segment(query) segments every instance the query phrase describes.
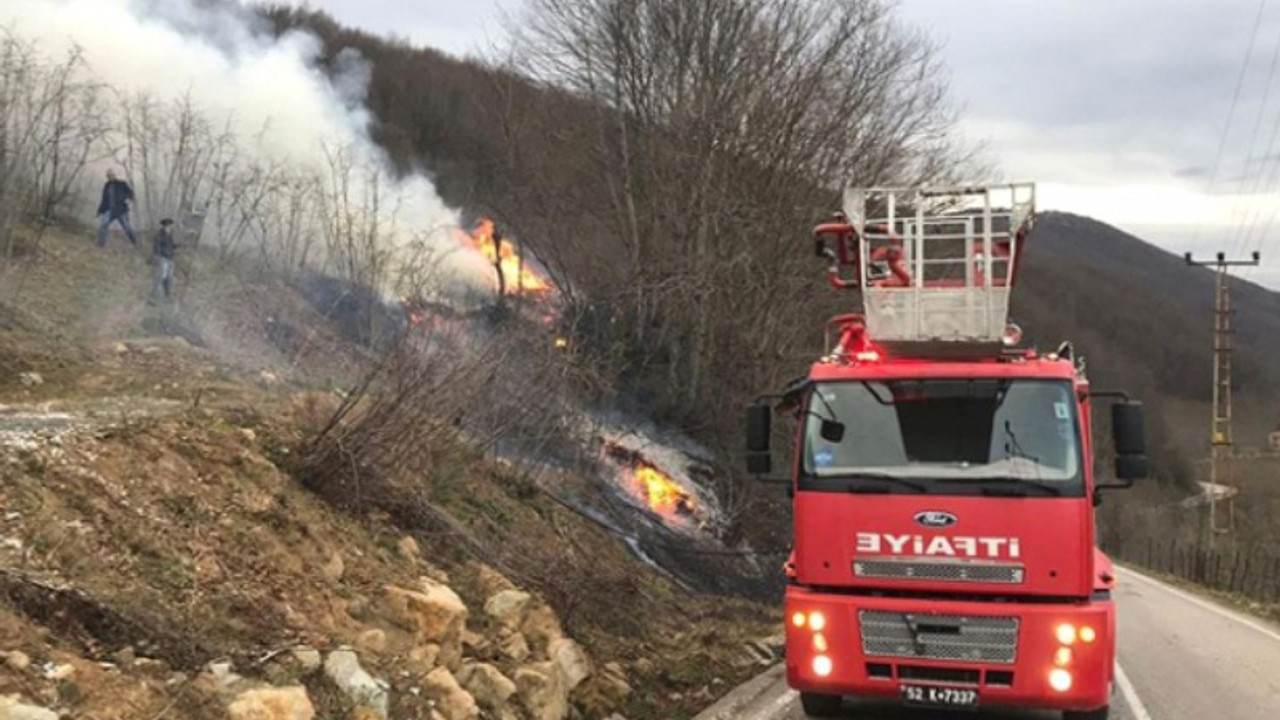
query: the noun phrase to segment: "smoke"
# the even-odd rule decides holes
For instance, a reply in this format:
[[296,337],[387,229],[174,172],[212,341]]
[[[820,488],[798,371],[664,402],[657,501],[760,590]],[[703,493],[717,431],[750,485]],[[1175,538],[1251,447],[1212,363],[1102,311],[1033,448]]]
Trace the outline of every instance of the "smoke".
[[[385,220],[386,243],[402,250],[413,244],[433,251],[448,274],[474,285],[489,286],[491,270],[471,252],[457,252],[458,213],[444,204],[430,180],[422,174],[391,180],[390,162],[369,135],[375,119],[364,104],[372,72],[371,63],[352,48],[339,52],[331,75],[319,66],[322,45],[318,37],[295,31],[276,39],[252,11],[238,3],[203,0],[4,0],[0,5],[0,25],[35,43],[45,56],[56,59],[79,48],[94,79],[111,90],[106,96],[117,106],[129,98],[146,97],[162,105],[190,101],[214,128],[229,128],[242,155],[251,155],[253,163],[283,165],[324,179],[331,172],[336,148],[355,167],[381,171],[379,208],[394,208],[394,219]],[[99,160],[97,170],[122,163],[119,152]],[[150,220],[179,208],[151,207]],[[167,196],[155,204],[177,204]]]

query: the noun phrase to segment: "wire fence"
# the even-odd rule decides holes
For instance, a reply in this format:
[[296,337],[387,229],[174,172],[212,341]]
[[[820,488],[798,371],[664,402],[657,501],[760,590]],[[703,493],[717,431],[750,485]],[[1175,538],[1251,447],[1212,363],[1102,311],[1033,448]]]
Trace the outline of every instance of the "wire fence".
[[1235,594],[1259,603],[1280,603],[1280,550],[1264,545],[1210,547],[1205,540],[1190,540],[1174,537],[1148,537],[1145,542],[1130,543],[1118,557],[1148,569],[1187,580],[1212,589]]

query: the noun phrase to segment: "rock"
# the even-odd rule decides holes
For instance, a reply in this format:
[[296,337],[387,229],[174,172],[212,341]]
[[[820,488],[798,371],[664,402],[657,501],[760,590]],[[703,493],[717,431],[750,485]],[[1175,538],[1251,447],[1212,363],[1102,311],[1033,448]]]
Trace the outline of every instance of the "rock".
[[480,714],[474,697],[460,686],[454,676],[445,667],[438,667],[426,676],[423,682],[423,691],[428,698],[434,701],[436,710],[447,720],[475,720]]
[[249,443],[253,443],[256,442],[257,438],[256,432],[250,428],[239,428],[238,433],[242,439]]
[[134,649],[130,646],[122,649],[112,654],[111,657],[114,662],[122,668],[126,669],[131,668],[137,658]]
[[251,690],[240,694],[230,705],[228,709],[229,720],[312,720],[315,716],[315,711],[306,691],[302,686],[283,688],[270,688]]
[[504,590],[492,596],[486,601],[484,609],[486,613],[504,627],[511,628],[518,628],[523,624],[528,609],[533,599],[529,593],[516,590]]
[[516,671],[514,678],[521,702],[534,720],[564,720],[568,714],[568,692],[558,669],[553,662],[543,662],[522,667]]
[[348,649],[340,649],[330,653],[324,665],[325,673],[355,704],[366,706],[374,710],[383,718],[387,718],[388,704],[388,696],[386,687],[366,672],[360,665],[356,653]]
[[29,656],[22,652],[15,650],[7,653],[5,659],[7,665],[15,670],[22,671],[28,669],[31,663]]
[[227,688],[244,679],[239,675],[234,673],[232,663],[226,661],[210,663],[207,668],[220,687]]
[[345,609],[348,615],[354,619],[359,620],[370,620],[374,615],[372,604],[367,597],[357,594],[345,604]]
[[499,636],[498,649],[503,656],[518,663],[522,663],[532,654],[525,637],[517,631],[506,631]]
[[294,648],[291,653],[294,659],[303,671],[309,673],[318,670],[322,664],[322,657],[319,651],[308,646],[301,645]]
[[336,584],[340,582],[345,572],[345,564],[340,553],[334,552],[328,561],[321,568],[322,574],[329,583]]
[[71,679],[76,672],[75,666],[68,664],[51,664],[44,667],[43,674],[46,679],[53,681],[59,681]]
[[632,666],[635,672],[642,677],[652,677],[656,670],[655,664],[649,658],[640,658],[633,663]]
[[356,645],[361,651],[372,654],[381,654],[385,652],[387,647],[387,637],[383,630],[374,628],[360,633],[356,641]]
[[626,717],[618,713],[614,713],[610,715],[604,720],[627,720]]
[[26,387],[37,387],[44,384],[44,379],[39,373],[31,372],[23,372],[25,373],[20,373],[18,377],[21,384]]
[[459,678],[462,684],[474,697],[479,704],[487,709],[496,710],[504,706],[517,690],[515,683],[506,677],[493,664],[467,664],[459,674]]
[[572,694],[574,706],[583,711],[586,716],[595,718],[604,717],[623,705],[632,693],[632,689],[625,677],[622,667],[617,663],[609,663],[599,672],[594,674],[579,686]]
[[20,703],[16,699],[0,697],[0,717],[4,720],[59,720],[59,713],[37,706]]
[[530,611],[521,627],[521,631],[530,645],[535,651],[548,648],[552,641],[564,637],[564,633],[554,612],[548,605],[542,604]]
[[477,651],[488,646],[488,641],[484,636],[466,629],[462,631],[462,642],[464,647],[473,651]]
[[507,578],[489,566],[480,564],[477,570],[477,581],[482,594],[486,599],[498,593],[507,590],[517,590],[516,586]]
[[422,593],[391,586],[386,588],[388,602],[405,624],[412,628],[419,644],[436,644],[440,646],[440,662],[452,669],[456,669],[462,658],[462,645],[461,640],[468,612],[466,605],[450,588],[427,578],[421,578]]
[[440,646],[436,644],[428,644],[414,647],[409,653],[407,667],[410,672],[419,676],[425,676],[435,668],[440,654]]
[[420,557],[421,553],[420,548],[416,540],[410,536],[404,536],[397,544],[397,549],[401,556],[410,561],[415,561]]
[[113,346],[112,351],[117,355],[122,355],[126,354],[130,352],[129,346],[122,342],[116,342]]
[[593,673],[590,661],[578,643],[569,638],[561,638],[552,641],[548,647],[548,656],[556,665],[565,681],[569,691],[573,690]]
[[604,672],[600,673],[597,678],[605,687],[606,692],[620,703],[628,698],[632,692],[632,688],[621,665],[617,663],[610,663],[605,666]]

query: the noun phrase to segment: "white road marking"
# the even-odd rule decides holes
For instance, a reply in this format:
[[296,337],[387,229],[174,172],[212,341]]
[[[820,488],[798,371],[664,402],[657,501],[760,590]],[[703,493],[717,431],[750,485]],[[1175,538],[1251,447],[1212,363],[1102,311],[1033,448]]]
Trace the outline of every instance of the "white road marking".
[[796,701],[799,695],[794,691],[787,689],[782,695],[773,702],[767,713],[761,717],[767,719],[775,717],[785,709]]
[[1146,584],[1166,591],[1201,608],[1249,628],[1273,640],[1280,642],[1280,633],[1242,615],[1219,606],[1173,587],[1167,584],[1127,568],[1122,571],[1123,576],[1134,578]]
[[1135,720],[1153,720],[1122,667],[1117,662],[1116,667],[1116,680],[1122,695]]

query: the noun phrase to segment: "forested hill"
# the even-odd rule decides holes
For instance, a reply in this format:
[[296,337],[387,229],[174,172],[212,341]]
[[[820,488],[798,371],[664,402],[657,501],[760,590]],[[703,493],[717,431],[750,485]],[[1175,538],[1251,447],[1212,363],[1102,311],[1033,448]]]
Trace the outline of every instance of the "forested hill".
[[[445,200],[470,212],[493,214],[526,235],[537,251],[550,257],[553,272],[567,272],[580,290],[600,267],[582,261],[617,265],[615,201],[600,172],[601,154],[588,148],[600,140],[599,112],[582,99],[528,80],[519,74],[340,27],[324,14],[288,8],[263,9],[278,31],[301,26],[323,38],[329,58],[352,46],[373,63],[368,104],[378,118],[377,136],[398,164],[429,168]],[[1211,385],[1212,272],[1185,266],[1182,258],[1105,224],[1068,213],[1042,212],[1025,260],[1020,290],[1015,294],[1014,315],[1032,339],[1047,348],[1069,338],[1088,359],[1095,386],[1127,389],[1149,402],[1156,443],[1185,460],[1200,457],[1206,449]],[[805,250],[808,227],[836,198],[810,197],[811,215],[796,220],[788,237],[751,260],[769,263],[779,285],[771,290],[773,307],[793,305],[772,325],[713,315],[715,347],[701,351],[710,358],[756,347],[733,339],[773,327],[793,351],[777,358],[780,377],[802,370],[806,350],[816,354],[821,338],[817,316],[845,300],[825,291]],[[1280,371],[1270,359],[1280,353],[1280,295],[1240,281],[1236,286],[1240,351],[1236,355],[1240,446],[1261,446],[1280,415],[1271,401],[1280,389]],[[642,357],[623,353],[642,381],[629,387],[673,386],[689,376],[689,366],[678,358],[691,344],[687,324],[656,324],[654,337],[671,344]],[[732,412],[734,400],[761,388],[765,373],[742,371],[741,386],[724,381],[710,392],[724,403],[690,400],[694,405],[722,415]]]
[[[1015,295],[1015,317],[1043,347],[1070,338],[1088,359],[1091,377],[1096,387],[1123,388],[1140,395],[1157,409],[1171,441],[1195,457],[1207,447],[1212,379],[1212,344],[1214,277],[1210,270],[1188,267],[1183,258],[1096,220],[1066,213],[1041,212],[1024,260],[1021,288]],[[1232,280],[1238,333],[1235,360],[1236,410],[1238,414],[1237,444],[1259,448],[1280,416],[1275,400],[1280,389],[1280,369],[1273,360],[1280,351],[1280,295],[1246,281]]]

